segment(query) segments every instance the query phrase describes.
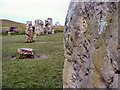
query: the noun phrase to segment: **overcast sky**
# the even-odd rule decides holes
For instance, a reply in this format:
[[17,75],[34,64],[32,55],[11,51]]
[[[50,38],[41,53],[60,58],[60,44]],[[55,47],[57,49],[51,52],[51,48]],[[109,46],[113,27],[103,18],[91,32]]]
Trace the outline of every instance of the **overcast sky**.
[[7,19],[16,21],[26,23],[27,19],[29,22],[29,20],[34,22],[35,19],[40,19],[44,21],[45,19],[49,17],[53,18],[53,23],[57,22],[58,20],[60,23],[60,24],[64,25],[65,19],[67,12],[70,0],[0,0],[0,19]]

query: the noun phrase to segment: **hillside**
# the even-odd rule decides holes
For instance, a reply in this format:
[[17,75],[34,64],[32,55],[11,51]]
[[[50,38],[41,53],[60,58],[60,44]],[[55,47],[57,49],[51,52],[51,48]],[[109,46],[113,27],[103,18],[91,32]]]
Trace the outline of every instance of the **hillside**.
[[[21,30],[25,30],[26,26],[24,23],[22,23],[10,20],[4,19],[0,19],[0,22],[2,22],[2,30],[4,30],[5,31],[9,29],[9,27],[18,27],[16,28],[20,31]],[[63,32],[64,26],[60,25],[61,26],[53,26],[53,29],[54,27],[55,32]]]
[[20,30],[24,30],[25,28],[25,24],[23,23],[18,22],[5,19],[0,19],[0,22],[2,22],[2,30],[8,30],[10,28],[8,27],[14,26],[12,27],[16,27]]

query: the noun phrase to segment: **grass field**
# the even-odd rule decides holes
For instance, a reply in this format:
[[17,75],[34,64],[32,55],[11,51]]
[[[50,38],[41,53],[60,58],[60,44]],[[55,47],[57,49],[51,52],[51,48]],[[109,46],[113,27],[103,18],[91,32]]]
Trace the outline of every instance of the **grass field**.
[[[2,71],[3,69],[2,84],[3,88],[62,88],[62,74],[64,58],[63,43],[63,33],[57,33],[53,35],[46,35],[40,36],[37,38],[36,38],[34,43],[25,43],[25,36],[23,35],[14,35],[10,36],[4,35],[2,38],[2,46],[3,44],[2,51]],[[16,51],[18,48],[22,48],[24,47],[29,48],[33,48],[35,52],[36,53],[40,55],[45,55],[49,58],[43,59],[26,59],[20,60],[22,59],[11,60],[11,56],[16,55]]]

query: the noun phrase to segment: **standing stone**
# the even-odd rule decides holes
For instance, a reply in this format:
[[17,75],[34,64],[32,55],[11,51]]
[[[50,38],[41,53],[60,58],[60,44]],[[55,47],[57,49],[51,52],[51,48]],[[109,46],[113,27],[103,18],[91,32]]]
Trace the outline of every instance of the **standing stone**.
[[35,19],[35,34],[38,35],[44,34],[43,24],[44,26],[44,24],[42,20],[37,19],[36,21]]
[[55,24],[55,26],[60,26],[60,23],[57,21]]
[[26,42],[33,42],[33,34],[32,21],[27,21],[26,30],[25,29],[26,38]]
[[8,36],[11,36],[11,32],[9,30],[8,32]]
[[45,30],[46,34],[49,34],[54,33],[53,30],[52,18],[47,18],[47,20],[45,20]]
[[118,88],[118,74],[120,74],[120,71],[118,67],[118,46],[118,6],[118,2],[92,2],[93,0],[86,0],[91,2],[84,2],[76,0],[71,0],[68,11],[65,23],[64,36],[64,41],[65,59],[63,73],[63,88]]

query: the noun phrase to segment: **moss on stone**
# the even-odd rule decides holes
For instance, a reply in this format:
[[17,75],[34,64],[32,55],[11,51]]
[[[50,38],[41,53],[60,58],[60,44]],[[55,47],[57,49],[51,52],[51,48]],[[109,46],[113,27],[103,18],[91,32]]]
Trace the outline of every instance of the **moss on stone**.
[[64,63],[64,67],[65,67],[63,70],[63,75],[64,73],[63,78],[64,82],[63,80],[64,85],[68,83],[69,82],[69,78],[68,78],[70,74],[71,70],[71,66],[72,68],[70,61],[69,63],[68,61]]
[[100,76],[96,70],[94,68],[91,75],[92,75],[92,81],[91,81],[94,88],[99,88],[99,85],[101,81],[100,80]]
[[92,82],[95,87],[98,88],[98,84],[99,86],[100,84],[101,79],[100,81],[101,73],[101,68],[103,64],[104,60],[103,62],[103,59],[105,55],[106,50],[105,47],[104,41],[101,36],[96,44],[99,46],[99,50],[98,48],[94,53],[93,52],[92,59],[93,62],[94,68],[92,72]]

